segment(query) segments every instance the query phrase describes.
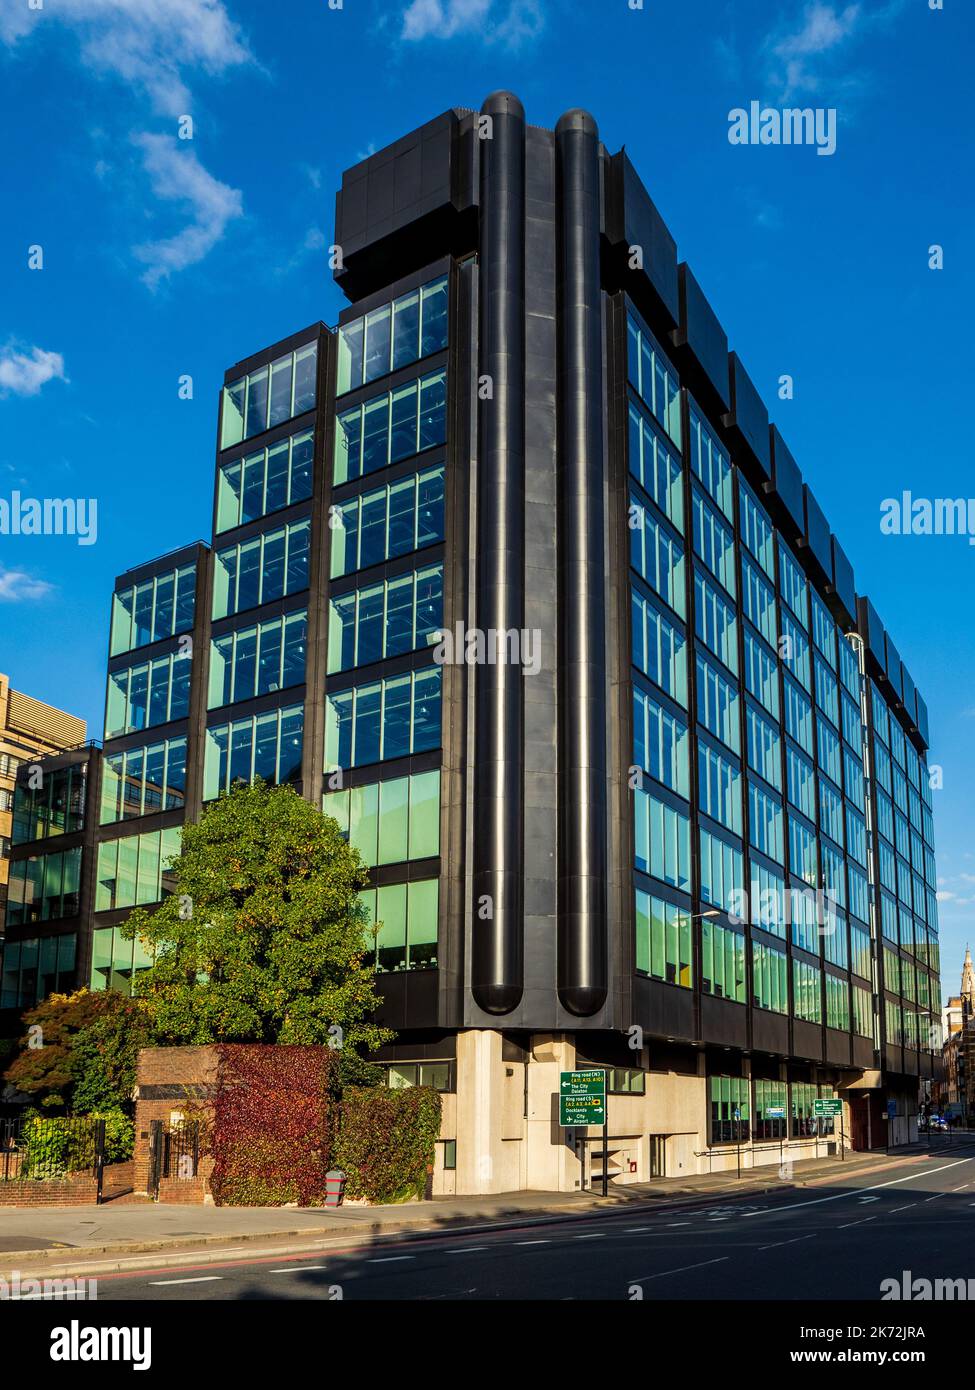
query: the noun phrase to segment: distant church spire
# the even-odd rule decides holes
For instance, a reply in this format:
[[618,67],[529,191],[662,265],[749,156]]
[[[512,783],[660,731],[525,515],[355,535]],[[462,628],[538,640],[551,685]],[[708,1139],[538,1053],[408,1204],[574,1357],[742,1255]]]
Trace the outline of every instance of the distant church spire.
[[961,981],[961,996],[969,1001],[970,1011],[975,1011],[975,967],[973,963],[970,949],[966,945],[966,951],[963,966]]

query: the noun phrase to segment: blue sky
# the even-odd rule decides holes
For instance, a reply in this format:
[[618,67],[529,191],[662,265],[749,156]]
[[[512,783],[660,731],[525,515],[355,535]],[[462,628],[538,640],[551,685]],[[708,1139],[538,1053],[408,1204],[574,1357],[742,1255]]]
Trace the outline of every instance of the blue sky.
[[[782,431],[930,706],[934,761],[944,766],[944,789],[935,793],[945,983],[955,990],[975,899],[969,790],[975,783],[975,651],[969,621],[975,553],[963,537],[881,536],[880,501],[905,489],[926,497],[970,496],[972,241],[970,66],[975,20],[963,0],[873,0],[769,6],[761,0],[565,4],[565,0],[302,0],[49,0],[34,12],[25,0],[0,2],[0,103],[6,136],[0,244],[0,495],[97,497],[98,543],[81,548],[72,537],[0,537],[0,666],[18,687],[84,715],[100,734],[109,594],[117,572],[209,532],[217,391],[226,365],[320,318],[334,324],[341,302],[324,264],[341,170],[451,105],[477,107],[493,88],[517,90],[532,122],[549,127],[571,106],[591,109],[610,149],[625,145]],[[821,158],[812,147],[731,146],[727,114],[752,102],[837,108],[837,153]],[[778,379],[791,374],[795,399],[777,400]],[[944,270],[929,269],[928,247],[944,246]],[[177,140],[179,117],[193,118],[193,140]],[[27,269],[30,246],[43,247],[43,270]],[[193,400],[178,398],[182,375],[193,377]]]

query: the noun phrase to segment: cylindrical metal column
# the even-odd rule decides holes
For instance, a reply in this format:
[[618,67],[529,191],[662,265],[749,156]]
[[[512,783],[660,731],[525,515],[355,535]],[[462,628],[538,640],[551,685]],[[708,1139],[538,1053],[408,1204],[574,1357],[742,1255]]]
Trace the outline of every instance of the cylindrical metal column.
[[555,130],[558,215],[558,414],[560,682],[559,873],[558,992],[563,1006],[576,1015],[593,1015],[605,1004],[608,986],[607,943],[605,579],[603,432],[603,393],[599,221],[599,143],[596,123],[587,112],[575,110],[562,115]]
[[507,1014],[519,1004],[523,989],[523,675],[521,667],[504,659],[504,633],[523,627],[524,595],[525,349],[525,115],[520,101],[508,92],[489,95],[481,112],[491,120],[483,129],[481,147],[480,321],[478,493],[477,624],[483,634],[498,633],[498,661],[477,665],[473,845],[472,992],[479,1007],[492,1014]]

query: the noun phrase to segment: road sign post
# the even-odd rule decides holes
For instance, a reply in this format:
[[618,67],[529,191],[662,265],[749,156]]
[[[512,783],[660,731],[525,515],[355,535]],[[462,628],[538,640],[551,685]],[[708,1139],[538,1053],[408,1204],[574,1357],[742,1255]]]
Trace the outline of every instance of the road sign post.
[[[785,1119],[785,1106],[767,1106],[764,1111],[764,1120]],[[783,1153],[784,1137],[783,1132],[780,1131],[780,1177],[783,1164]]]
[[606,1073],[602,1068],[560,1072],[559,1107],[560,1111],[559,1120],[561,1128],[602,1126],[603,1149],[602,1164],[602,1196],[608,1196],[608,1109],[606,1099]]
[[817,1128],[817,1153],[818,1151],[818,1139],[822,1121],[828,1118],[833,1119],[840,1116],[841,1154],[841,1158],[845,1156],[843,1149],[843,1142],[842,1101],[838,1098],[818,1098],[813,1100],[812,1116],[818,1121]]

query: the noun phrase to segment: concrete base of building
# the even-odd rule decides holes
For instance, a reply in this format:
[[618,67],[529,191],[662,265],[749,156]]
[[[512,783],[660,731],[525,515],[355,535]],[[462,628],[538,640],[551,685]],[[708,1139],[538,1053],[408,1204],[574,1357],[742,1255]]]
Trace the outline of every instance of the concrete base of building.
[[[600,1187],[604,1161],[603,1130],[592,1127],[563,1128],[559,1122],[559,1072],[593,1064],[584,1060],[585,1034],[533,1034],[521,1061],[506,1059],[502,1032],[478,1029],[459,1032],[456,1039],[455,1092],[444,1094],[443,1121],[434,1177],[434,1195],[483,1195],[527,1191],[571,1192]],[[608,1183],[613,1188],[667,1178],[751,1169],[760,1166],[786,1167],[801,1160],[841,1156],[841,1150],[852,1148],[850,1103],[839,1084],[844,1109],[827,1134],[795,1136],[790,1116],[782,1123],[787,1134],[773,1139],[754,1138],[740,1144],[710,1142],[708,1086],[704,1053],[690,1054],[692,1064],[678,1072],[667,1068],[651,1044],[633,1054],[632,1069],[644,1072],[644,1093],[608,1095]],[[903,1121],[904,1134],[891,1135],[892,1142],[908,1142],[909,1121]],[[869,1147],[883,1147],[885,1136],[879,1133]],[[748,1075],[749,1058],[742,1058],[742,1074]]]

